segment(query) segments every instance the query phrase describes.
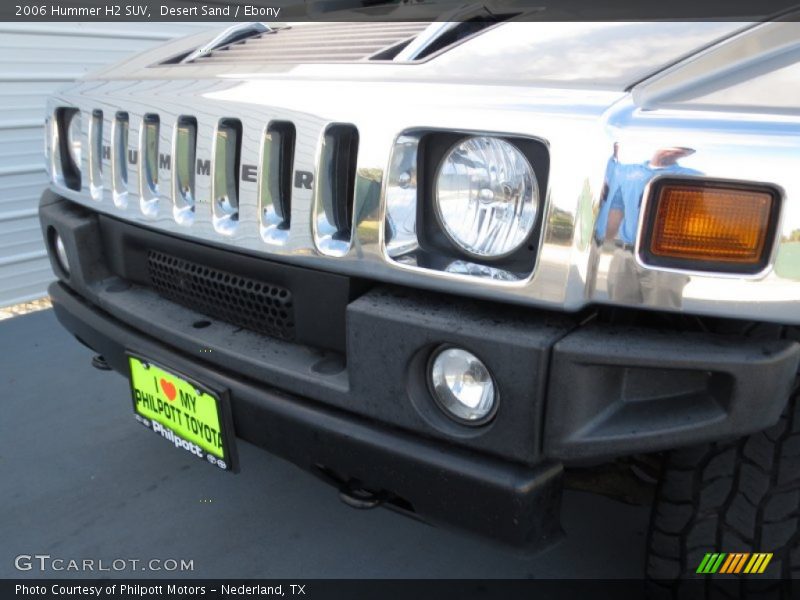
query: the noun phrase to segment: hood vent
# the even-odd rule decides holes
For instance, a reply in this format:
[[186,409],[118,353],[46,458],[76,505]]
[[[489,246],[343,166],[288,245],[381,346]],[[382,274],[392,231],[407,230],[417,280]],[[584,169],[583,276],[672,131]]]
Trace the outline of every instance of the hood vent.
[[334,22],[299,24],[253,34],[228,44],[217,47],[192,59],[180,61],[184,64],[196,65],[256,63],[260,64],[293,63],[348,62],[368,60],[389,60],[428,26],[427,22],[376,22],[349,23]]
[[497,14],[492,14],[482,7],[477,11],[471,8],[470,13],[478,13],[466,19],[466,12],[456,12],[455,16],[464,17],[457,21],[439,21],[432,23],[414,39],[398,51],[392,59],[397,62],[411,62],[424,59],[450,48],[470,38],[478,35],[487,29],[518,16],[521,13]]

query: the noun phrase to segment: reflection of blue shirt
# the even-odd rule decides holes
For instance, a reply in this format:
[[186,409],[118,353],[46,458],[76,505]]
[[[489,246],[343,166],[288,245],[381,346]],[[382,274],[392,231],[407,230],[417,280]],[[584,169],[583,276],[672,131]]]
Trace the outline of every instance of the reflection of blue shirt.
[[598,237],[604,240],[609,212],[613,209],[623,211],[623,216],[617,236],[623,243],[634,244],[636,237],[641,203],[644,190],[648,182],[657,175],[664,174],[674,174],[693,175],[700,174],[698,171],[675,164],[667,167],[652,167],[648,161],[638,164],[618,164],[613,173],[613,180],[609,180],[609,189],[608,200],[598,216]]
[[615,188],[615,181],[617,169],[620,165],[618,159],[612,155],[608,160],[606,168],[604,181],[608,188],[608,194],[600,209],[597,220],[596,228],[595,232],[597,241],[601,243],[605,239],[610,202],[609,201],[612,197],[611,193]]

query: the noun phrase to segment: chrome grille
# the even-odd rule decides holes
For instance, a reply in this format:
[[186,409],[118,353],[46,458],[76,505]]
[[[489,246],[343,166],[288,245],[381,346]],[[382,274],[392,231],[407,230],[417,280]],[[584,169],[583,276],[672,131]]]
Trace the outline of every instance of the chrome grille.
[[[261,259],[327,273],[399,284],[503,302],[575,311],[592,304],[628,305],[608,298],[606,284],[618,275],[609,272],[608,262],[590,262],[591,227],[596,219],[596,201],[609,151],[618,132],[625,129],[633,145],[632,160],[644,162],[652,156],[653,144],[682,142],[696,148],[697,168],[715,179],[739,179],[754,168],[749,152],[756,145],[765,157],[757,164],[769,166],[760,181],[772,181],[786,190],[786,207],[795,206],[800,189],[789,176],[798,159],[786,136],[798,128],[789,116],[752,116],[751,122],[706,111],[640,111],[617,90],[567,86],[558,89],[530,84],[532,76],[520,76],[520,81],[492,78],[500,73],[491,62],[476,63],[474,75],[461,69],[449,74],[440,59],[417,65],[310,65],[297,69],[225,69],[217,74],[189,66],[150,70],[142,80],[125,74],[142,72],[122,65],[119,80],[109,73],[72,84],[50,98],[47,109],[45,158],[52,192],[94,212],[150,230]],[[448,271],[449,264],[395,259],[387,253],[387,192],[391,183],[388,172],[400,141],[426,128],[485,135],[524,136],[548,142],[551,171],[545,198],[542,237],[534,270],[523,280],[492,279],[492,272]],[[196,161],[210,165],[195,178],[193,221],[180,220],[175,162],[159,161],[157,211],[142,211],[141,192],[147,183],[139,164],[130,164],[127,204],[116,203],[113,193],[112,162],[114,118],[119,109],[129,112],[129,150],[141,148],[144,115],[159,114],[159,153],[175,154],[179,119],[188,113],[196,118]],[[326,130],[337,123],[355,125],[359,134],[351,239],[347,252],[325,252],[315,224],[320,205],[320,158]],[[797,279],[776,270],[755,283],[722,276],[694,275],[681,296],[686,310],[752,320],[767,301],[773,316],[786,322],[797,321]],[[222,232],[213,225],[211,166],[216,127],[223,118],[237,118],[243,125],[238,228]],[[277,122],[294,124],[293,170],[290,181],[290,222],[269,203],[284,193],[280,186],[268,195],[261,184],[264,131]],[[82,177],[79,191],[66,185],[59,167],[58,107],[72,107],[82,112],[82,175],[90,173],[91,144],[103,139],[97,178]],[[674,294],[659,294],[634,306],[675,310]],[[720,125],[714,137],[698,131],[706,113]],[[686,277],[681,273],[657,279],[669,287]],[[515,30],[510,23],[497,28],[495,40]],[[787,212],[784,227],[797,228],[795,213]],[[102,111],[102,125],[90,118],[94,111]],[[478,83],[489,70],[492,84]],[[565,222],[571,227],[571,237],[563,234]]]
[[[293,121],[271,120],[259,136],[259,126],[232,117],[209,122],[187,114],[169,120],[153,112],[138,116],[117,110],[112,121],[109,135],[87,136],[89,156],[96,157],[98,173],[84,187],[90,188],[92,198],[102,204],[105,190],[110,192],[110,201],[117,210],[131,210],[149,221],[169,221],[182,229],[207,233],[207,227],[226,241],[251,238],[257,232],[263,244],[276,249],[286,247],[290,234],[302,236],[303,224],[293,229],[291,222],[292,198],[314,188],[320,199],[314,199],[313,226],[315,244],[324,255],[340,256],[350,249],[353,232],[353,213],[359,132],[352,124],[333,123],[321,131],[323,151],[319,157],[320,173],[303,169],[296,154],[297,128]],[[257,209],[258,217],[254,223],[253,209]],[[102,176],[104,167],[109,174],[108,179]],[[101,111],[94,109],[89,113],[102,115]]]
[[365,22],[361,23],[313,23],[301,24],[249,37],[244,40],[224,46],[185,64],[236,63],[253,63],[348,62],[368,59],[389,48],[410,40],[424,30],[428,22],[393,22],[379,23]]

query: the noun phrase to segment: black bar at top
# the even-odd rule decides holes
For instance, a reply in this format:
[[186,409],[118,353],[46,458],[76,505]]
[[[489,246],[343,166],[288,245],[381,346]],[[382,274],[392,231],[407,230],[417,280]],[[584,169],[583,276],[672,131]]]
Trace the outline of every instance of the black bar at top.
[[[20,0],[19,3],[0,3],[0,20],[27,22],[80,21],[110,22],[127,21],[155,21],[166,22],[199,21],[244,22],[251,21],[276,22],[299,21],[368,21],[379,22],[400,21],[463,20],[456,11],[468,4],[462,0],[424,0],[404,3],[399,0],[60,0],[40,1]],[[723,21],[800,20],[800,0],[485,0],[474,3],[476,9],[481,9],[485,20],[510,17],[527,21],[635,21],[668,20]],[[465,11],[463,19],[475,19],[474,11]]]

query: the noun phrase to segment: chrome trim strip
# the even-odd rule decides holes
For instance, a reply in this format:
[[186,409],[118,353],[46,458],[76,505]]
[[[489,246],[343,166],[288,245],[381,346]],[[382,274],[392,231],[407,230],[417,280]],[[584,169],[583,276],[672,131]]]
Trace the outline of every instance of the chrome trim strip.
[[128,190],[131,180],[131,174],[128,168],[129,139],[136,139],[136,135],[131,136],[131,125],[129,113],[122,111],[117,111],[114,116],[112,131],[113,142],[111,147],[112,175],[111,187],[114,205],[121,210],[127,208],[128,202]]
[[58,117],[57,116],[57,108],[48,109],[45,129],[47,138],[46,145],[47,170],[53,184],[66,189],[66,186],[63,180],[62,165],[62,159],[60,150]]
[[173,209],[172,200],[174,193],[174,183],[172,175],[172,170],[174,166],[175,157],[173,145],[174,125],[170,122],[165,122],[165,119],[159,114],[158,165],[158,208],[155,212],[157,217],[162,211],[167,214],[171,214]]
[[103,128],[103,115],[102,111],[92,110],[89,125],[87,151],[89,186],[90,194],[93,200],[99,200],[102,198],[104,185],[103,181],[102,162]]
[[418,248],[417,227],[417,210],[418,180],[417,165],[418,149],[421,137],[420,132],[408,132],[398,136],[391,153],[385,184],[384,196],[386,208],[386,240],[385,245],[387,257],[394,259],[409,254]]

